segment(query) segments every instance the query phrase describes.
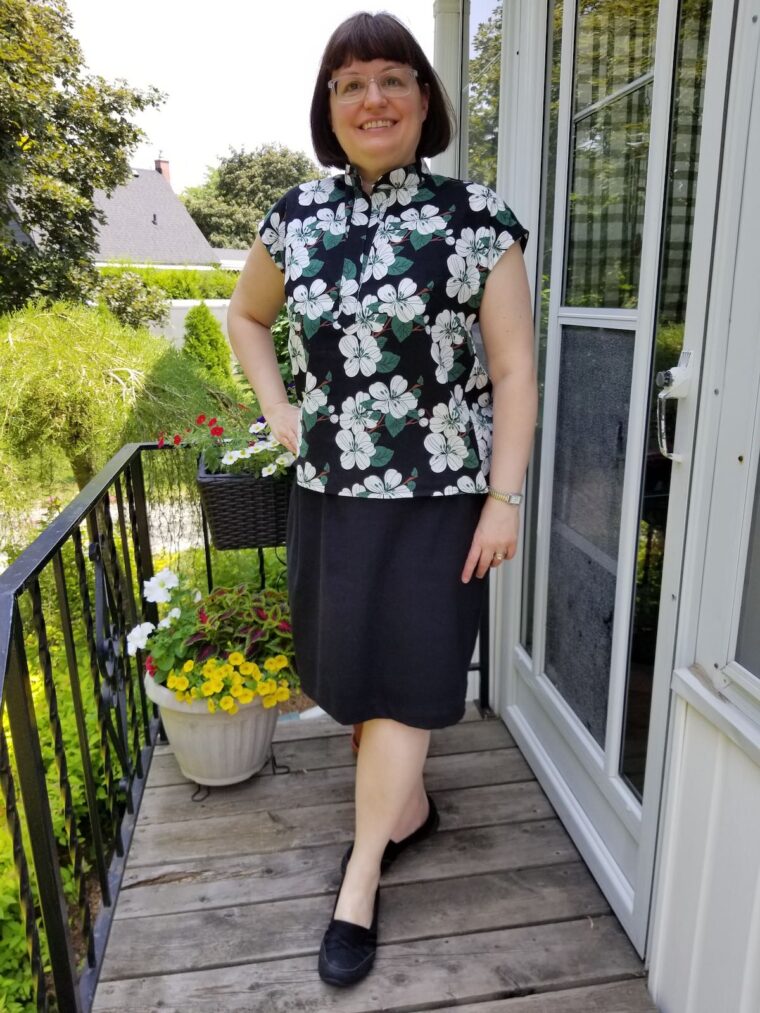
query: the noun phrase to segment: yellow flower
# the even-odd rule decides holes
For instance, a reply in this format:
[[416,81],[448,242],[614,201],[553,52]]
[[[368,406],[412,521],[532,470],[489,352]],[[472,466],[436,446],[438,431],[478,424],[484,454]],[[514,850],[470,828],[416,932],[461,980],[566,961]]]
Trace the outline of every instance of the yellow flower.
[[217,691],[215,682],[209,681],[205,681],[201,686],[201,691],[204,697],[209,697]]
[[190,691],[190,695],[193,699],[197,698],[200,694],[200,688],[196,686],[193,686]]
[[265,669],[269,672],[275,673],[288,666],[288,660],[286,656],[282,654],[280,654],[266,660],[264,664]]
[[215,713],[216,709],[216,704],[214,700],[208,698],[207,703],[208,709],[211,713]]
[[202,668],[203,674],[207,676],[215,671],[217,667],[217,663],[216,659],[210,658],[205,663]]
[[234,652],[229,655],[228,660],[229,664],[236,667],[239,666],[245,662],[245,659],[243,654],[239,652]]
[[266,683],[267,687],[264,692],[268,694],[274,694],[278,688],[276,680],[269,678]]
[[247,704],[251,702],[254,698],[254,694],[252,690],[248,689],[242,689],[238,695],[238,699],[241,704]]
[[228,695],[224,695],[219,702],[221,708],[227,711],[231,711],[234,706],[235,708],[235,702],[233,698]]
[[188,673],[192,671],[194,667],[194,662],[191,660],[189,660],[184,663],[182,670],[183,672]]
[[288,681],[285,679],[280,679],[279,682],[279,686],[282,687],[288,687]]
[[244,691],[243,687],[237,684],[233,684],[229,691],[230,695],[236,698],[240,698]]
[[177,677],[172,670],[166,681],[166,687],[169,689],[176,689]]
[[220,677],[225,678],[231,676],[234,672],[233,667],[229,664],[225,664],[218,668],[216,674]]
[[253,674],[258,670],[258,666],[251,662],[245,661],[239,666],[240,673],[245,676]]
[[184,691],[188,689],[189,685],[189,681],[186,675],[182,675],[175,678],[175,688],[179,690]]
[[289,688],[280,686],[277,690],[275,696],[277,701],[287,701],[290,697],[290,692]]
[[268,709],[272,707],[276,706],[277,700],[275,695],[272,694],[267,696],[262,697],[262,703],[264,707]]

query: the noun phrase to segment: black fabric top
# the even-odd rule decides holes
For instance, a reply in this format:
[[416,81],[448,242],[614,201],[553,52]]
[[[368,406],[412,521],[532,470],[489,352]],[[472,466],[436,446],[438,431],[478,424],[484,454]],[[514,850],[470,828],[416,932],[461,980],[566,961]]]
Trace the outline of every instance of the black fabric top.
[[344,174],[300,184],[284,194],[260,225],[260,235],[275,264],[284,272],[290,333],[289,349],[300,408],[297,483],[305,488],[348,496],[385,498],[486,492],[492,436],[491,383],[472,341],[485,283],[497,260],[517,240],[525,250],[529,233],[494,191],[481,185],[428,173],[419,162],[384,174],[367,197],[355,168],[347,167]]

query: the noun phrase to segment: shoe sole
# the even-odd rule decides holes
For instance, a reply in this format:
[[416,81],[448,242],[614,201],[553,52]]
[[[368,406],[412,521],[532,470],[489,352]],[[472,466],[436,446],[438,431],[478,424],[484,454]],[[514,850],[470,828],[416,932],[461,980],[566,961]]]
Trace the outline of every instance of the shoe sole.
[[364,978],[370,971],[374,963],[375,953],[373,953],[366,963],[361,964],[357,969],[340,977],[336,977],[329,968],[323,950],[320,949],[318,964],[318,972],[321,979],[328,984],[341,987],[354,984]]

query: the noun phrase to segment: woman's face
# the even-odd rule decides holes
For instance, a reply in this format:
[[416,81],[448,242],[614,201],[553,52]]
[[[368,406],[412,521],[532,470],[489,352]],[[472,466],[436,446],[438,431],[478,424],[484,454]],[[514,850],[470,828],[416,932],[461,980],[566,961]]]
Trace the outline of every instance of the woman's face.
[[[376,81],[370,81],[362,99],[353,103],[340,103],[331,90],[330,103],[331,127],[349,161],[358,167],[363,178],[373,181],[387,171],[414,161],[428,107],[428,94],[414,79],[409,94],[401,97],[389,97],[381,91]],[[346,75],[357,74],[374,77],[394,68],[410,72],[410,68],[400,62],[382,58],[369,61],[352,60],[330,75],[333,79]]]

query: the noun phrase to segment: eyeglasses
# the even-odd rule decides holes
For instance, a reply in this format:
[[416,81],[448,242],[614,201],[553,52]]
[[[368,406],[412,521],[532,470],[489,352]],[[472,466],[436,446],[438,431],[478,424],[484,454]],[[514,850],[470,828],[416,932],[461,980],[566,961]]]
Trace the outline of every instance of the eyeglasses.
[[388,70],[377,76],[370,76],[359,74],[352,74],[342,75],[328,81],[328,87],[333,93],[339,103],[347,104],[360,102],[365,98],[370,82],[374,81],[383,95],[389,99],[401,98],[411,94],[412,84],[418,75],[418,70],[411,68],[397,68]]

